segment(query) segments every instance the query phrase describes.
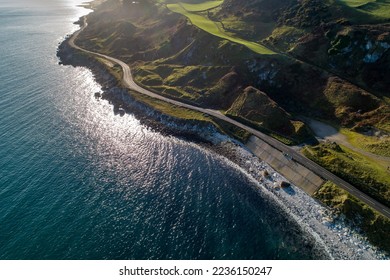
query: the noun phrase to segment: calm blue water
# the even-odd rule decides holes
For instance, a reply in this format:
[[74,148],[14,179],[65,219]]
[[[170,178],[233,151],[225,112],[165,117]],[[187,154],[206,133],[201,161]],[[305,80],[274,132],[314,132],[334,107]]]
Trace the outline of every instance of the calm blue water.
[[190,143],[153,132],[129,115],[123,117],[115,116],[110,105],[94,100],[93,93],[100,89],[87,69],[59,66],[55,50],[63,37],[76,29],[72,24],[85,10],[74,6],[83,1],[30,1],[0,1],[0,226],[0,259],[273,259],[318,258],[313,242],[268,199],[257,194],[252,183],[237,169],[227,161]]

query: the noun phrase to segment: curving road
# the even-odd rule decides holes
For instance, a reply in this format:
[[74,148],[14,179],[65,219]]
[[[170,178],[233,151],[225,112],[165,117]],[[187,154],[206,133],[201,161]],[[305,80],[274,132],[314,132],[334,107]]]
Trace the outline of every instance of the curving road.
[[139,85],[134,82],[130,68],[127,64],[120,60],[106,55],[86,50],[76,45],[75,41],[78,36],[87,26],[86,16],[84,18],[84,23],[80,30],[79,30],[73,34],[69,41],[70,46],[76,49],[105,59],[121,66],[123,71],[123,84],[127,88],[156,99],[161,100],[174,105],[204,113],[234,125],[245,130],[259,138],[281,152],[291,155],[295,161],[304,166],[326,180],[332,181],[337,185],[364,202],[388,218],[390,218],[390,208],[384,205],[372,198],[368,196],[347,182],[302,155],[291,148],[271,137],[230,118],[215,110],[203,108],[191,105],[159,95],[139,86]]

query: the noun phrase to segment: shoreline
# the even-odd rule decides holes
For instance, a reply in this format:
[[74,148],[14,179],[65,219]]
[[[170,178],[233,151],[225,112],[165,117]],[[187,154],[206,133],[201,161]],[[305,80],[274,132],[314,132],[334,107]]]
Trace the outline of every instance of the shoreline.
[[[286,180],[285,178],[266,163],[258,158],[249,151],[233,144],[228,142],[222,144],[233,153],[235,153],[239,162],[231,161],[238,166],[257,186],[256,190],[276,202],[281,209],[281,212],[287,214],[301,227],[303,231],[315,238],[319,245],[323,247],[331,259],[355,260],[378,259],[390,259],[387,254],[369,242],[367,238],[357,229],[356,229],[348,222],[344,216],[337,216],[334,211],[308,195],[301,189],[297,186],[293,185],[285,189],[279,187],[279,183]],[[265,170],[271,175],[267,179],[258,172]],[[229,160],[232,158],[225,157]]]
[[89,59],[76,50],[73,50],[68,44],[69,36],[58,47],[57,55],[60,60],[59,64],[64,66],[81,67],[89,69],[92,73],[94,78],[102,87],[102,92],[95,93],[95,98],[108,101],[113,107],[113,114],[120,114],[125,113],[134,115],[143,125],[147,125],[152,129],[164,135],[170,135],[189,140],[193,142],[210,144],[212,141],[209,134],[217,132],[217,129],[209,122],[197,120],[188,120],[182,119],[162,113],[151,106],[135,99],[131,91],[125,88],[121,87],[116,79],[106,68],[102,63],[94,59]]
[[[198,120],[186,120],[164,114],[151,106],[136,100],[129,90],[121,88],[115,77],[108,71],[104,65],[96,60],[92,59],[69,46],[68,42],[69,36],[59,46],[57,55],[61,60],[60,64],[83,67],[88,68],[93,74],[95,80],[102,86],[103,92],[94,97],[104,99],[113,105],[114,113],[120,113],[121,109],[126,113],[132,114],[143,124],[164,135],[170,135],[193,142],[211,151],[228,160],[257,183],[257,191],[264,192],[278,203],[284,213],[288,213],[299,225],[319,242],[332,259],[384,259],[387,257],[373,246],[369,245],[363,237],[349,228],[344,221],[337,221],[332,215],[331,211],[312,198],[293,184],[290,188],[294,195],[280,189],[276,189],[274,185],[286,179],[267,164],[254,155],[250,153],[244,145],[221,133],[212,123]],[[321,208],[321,213],[313,213],[298,206],[299,203],[306,203],[315,211]],[[355,240],[353,244],[356,248],[350,252],[351,248],[343,236],[353,236]],[[272,176],[268,179],[259,174],[266,169]],[[334,238],[340,238],[340,241],[332,239],[332,233]],[[339,246],[334,245],[340,242]],[[298,203],[297,196],[300,199]],[[329,249],[328,243],[331,245]]]
[[[370,211],[378,212],[386,218],[390,219],[390,209],[374,198],[371,197],[351,184],[300,152],[292,148],[272,137],[244,122],[237,121],[236,118],[227,116],[222,112],[217,110],[201,107],[169,97],[163,96],[157,92],[151,91],[147,88],[139,85],[133,78],[131,69],[129,65],[121,60],[101,53],[92,51],[78,46],[75,42],[81,32],[88,26],[87,17],[82,17],[78,22],[81,28],[71,36],[68,41],[68,45],[91,59],[100,61],[105,67],[129,93],[134,93],[133,96],[142,103],[156,109],[166,115],[178,117],[178,119],[206,121],[213,124],[220,131],[224,134],[231,135],[236,139],[244,143],[248,149],[257,156],[268,163],[290,181],[301,188],[310,195],[314,195],[328,181],[355,197],[359,197],[358,200],[370,207]],[[118,65],[121,70],[113,70],[113,65]],[[125,113],[124,109],[117,105],[117,110]],[[386,245],[385,249],[390,252],[390,248]],[[254,135],[249,140],[247,141],[250,135]],[[388,220],[388,225],[390,225],[390,220]],[[370,223],[373,221],[364,221]]]

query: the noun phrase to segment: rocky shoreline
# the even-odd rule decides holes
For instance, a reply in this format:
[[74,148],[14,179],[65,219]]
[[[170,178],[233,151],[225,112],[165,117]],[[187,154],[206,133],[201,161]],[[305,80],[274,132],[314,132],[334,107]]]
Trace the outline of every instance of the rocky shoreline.
[[[234,158],[238,159],[237,165],[256,183],[258,192],[264,193],[278,204],[282,212],[286,213],[298,223],[305,232],[314,237],[321,247],[323,247],[330,258],[335,259],[353,260],[360,259],[364,260],[371,259],[390,259],[387,254],[371,244],[363,234],[346,220],[344,216],[338,216],[330,209],[323,205],[318,201],[308,195],[298,187],[292,185],[287,188],[280,188],[280,183],[287,180],[279,174],[270,166],[243,148],[228,142],[220,144],[230,151],[230,155],[234,153],[237,155],[229,158]],[[264,170],[269,175],[264,177]]]
[[302,228],[306,232],[315,238],[320,247],[324,249],[329,258],[334,259],[384,259],[389,258],[370,244],[360,233],[352,230],[342,218],[338,218],[328,209],[298,188],[292,185],[286,189],[279,188],[281,182],[286,180],[268,165],[249,152],[242,144],[223,134],[211,123],[193,120],[185,120],[166,115],[145,104],[138,101],[130,94],[128,89],[121,88],[119,83],[100,62],[70,47],[68,43],[69,37],[59,45],[57,55],[60,59],[60,64],[78,67],[85,67],[91,70],[95,79],[102,87],[102,92],[96,93],[95,97],[107,100],[113,106],[114,114],[121,114],[128,113],[134,115],[143,124],[164,135],[170,135],[193,142],[227,159],[256,183],[258,192],[265,194],[277,202],[284,212],[289,214]]
[[106,68],[102,63],[85,55],[79,51],[75,50],[69,46],[68,42],[70,37],[68,37],[58,46],[57,55],[60,60],[59,64],[68,66],[88,68],[92,73],[95,79],[102,87],[102,92],[95,93],[95,98],[106,100],[113,105],[113,110],[115,114],[122,114],[126,113],[134,115],[141,123],[164,135],[170,135],[200,143],[207,144],[212,144],[215,133],[220,133],[217,128],[210,123],[205,121],[195,120],[185,120],[164,114],[145,104],[136,100],[128,89],[121,87],[119,83],[116,79]]

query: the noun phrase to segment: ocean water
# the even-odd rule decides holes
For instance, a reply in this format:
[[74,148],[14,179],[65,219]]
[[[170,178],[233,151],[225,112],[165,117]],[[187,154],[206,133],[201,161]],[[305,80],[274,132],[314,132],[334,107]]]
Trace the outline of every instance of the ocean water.
[[88,69],[57,65],[56,48],[65,36],[78,28],[71,24],[88,11],[75,7],[80,1],[0,0],[0,226],[0,259],[314,259],[327,257],[321,247],[310,234],[304,233],[299,225],[268,196],[257,190],[258,186],[241,170],[224,158],[197,145],[171,136],[164,136],[143,125],[131,114],[121,117],[114,114],[110,104],[94,99],[94,92],[101,90]]

